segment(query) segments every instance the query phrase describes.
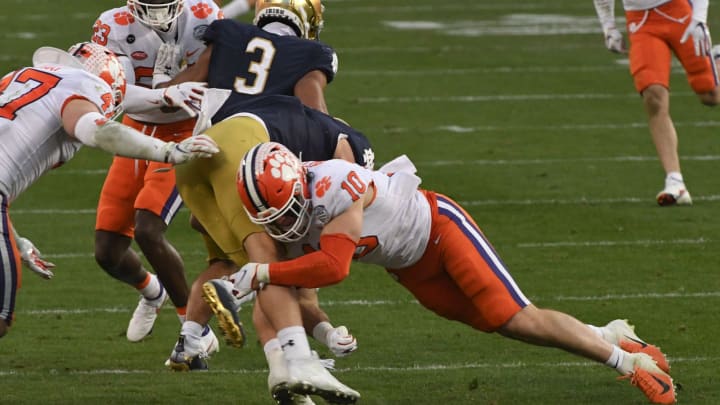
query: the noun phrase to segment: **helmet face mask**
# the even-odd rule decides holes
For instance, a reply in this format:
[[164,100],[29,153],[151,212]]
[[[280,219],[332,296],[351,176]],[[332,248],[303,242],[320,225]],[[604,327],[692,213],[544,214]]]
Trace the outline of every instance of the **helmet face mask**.
[[320,32],[323,26],[323,18],[322,16],[324,8],[320,0],[257,0],[255,7],[255,13],[254,24],[261,28],[265,25],[271,22],[279,22],[288,25],[294,29],[298,37],[314,40],[318,40]]
[[117,117],[122,111],[122,103],[126,89],[126,81],[124,71],[122,65],[113,52],[103,46],[89,42],[82,42],[74,45],[68,49],[68,53],[79,62],[84,70],[97,76],[108,84],[111,87],[114,104],[114,108],[111,119]]
[[127,0],[127,6],[133,16],[144,24],[156,29],[165,30],[169,29],[172,23],[182,14],[184,7],[184,0]]
[[244,157],[238,170],[237,179],[237,188],[245,209],[251,221],[256,224],[263,225],[270,236],[282,242],[292,242],[301,239],[309,230],[311,222],[311,203],[307,187],[306,172],[299,159],[283,145],[271,141],[253,147]]

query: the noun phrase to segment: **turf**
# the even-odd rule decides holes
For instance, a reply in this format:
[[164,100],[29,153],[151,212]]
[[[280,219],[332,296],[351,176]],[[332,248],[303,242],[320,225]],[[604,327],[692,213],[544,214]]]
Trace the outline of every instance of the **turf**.
[[[337,48],[340,72],[327,91],[330,111],[366,133],[374,144],[378,164],[404,153],[417,163],[424,187],[440,191],[463,203],[490,239],[526,295],[537,305],[569,312],[585,322],[601,325],[615,318],[630,318],[640,336],[662,347],[670,358],[680,404],[719,404],[720,400],[717,336],[720,332],[720,279],[717,275],[719,229],[717,215],[720,196],[716,174],[720,151],[718,110],[700,106],[677,65],[672,74],[672,114],[678,128],[684,175],[696,203],[692,208],[658,208],[653,200],[664,179],[624,57],[605,51],[591,1],[562,0],[445,3],[430,1],[327,0],[323,40]],[[163,367],[180,327],[171,308],[163,309],[151,338],[139,344],[127,343],[123,333],[137,301],[136,292],[105,275],[92,259],[94,210],[110,155],[84,148],[72,162],[44,177],[12,205],[11,214],[17,228],[58,265],[55,279],[46,282],[26,270],[17,304],[17,320],[10,334],[0,341],[0,404],[54,403],[159,404],[172,403],[269,404],[264,357],[257,343],[240,350],[225,346],[211,360],[209,373],[172,373]],[[361,404],[646,404],[643,395],[611,370],[560,351],[524,345],[438,318],[422,308],[380,268],[354,265],[349,280],[321,291],[321,302],[336,324],[346,324],[359,341],[359,351],[336,362],[338,378],[362,393]],[[89,38],[94,18],[103,10],[124,3],[110,0],[7,1],[0,34],[2,72],[29,64],[32,50],[45,44],[62,48]],[[169,237],[183,255],[190,281],[204,267],[203,245],[187,224],[188,212],[183,209],[169,230]],[[710,7],[709,27],[720,22],[720,13]],[[240,314],[249,323],[249,310]]]

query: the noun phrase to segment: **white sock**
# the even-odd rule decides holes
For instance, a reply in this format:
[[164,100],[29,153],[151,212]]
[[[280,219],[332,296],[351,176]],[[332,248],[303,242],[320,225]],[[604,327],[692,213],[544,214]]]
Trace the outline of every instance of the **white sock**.
[[278,331],[277,338],[279,342],[287,360],[290,360],[302,358],[311,358],[311,351],[304,328],[301,326],[291,326]]
[[633,369],[634,362],[631,354],[626,352],[622,350],[617,346],[613,345],[613,350],[609,358],[605,363],[608,366],[615,369],[619,373],[622,375],[626,375],[630,374],[634,372],[634,367]]
[[613,344],[617,344],[618,342],[613,339],[613,334],[604,326],[600,327],[588,324],[586,324],[596,335],[609,343]]
[[247,0],[234,0],[221,8],[225,18],[232,19],[238,16],[246,13],[250,8]]
[[138,290],[143,297],[150,301],[156,300],[160,298],[164,290],[162,285],[156,275],[148,273],[149,280],[146,285],[142,288],[138,288]]
[[679,172],[668,172],[666,176],[665,183],[666,181],[666,185],[677,184],[684,184],[683,175]]
[[181,330],[181,335],[196,337],[201,337],[206,327],[196,322],[192,321],[187,321],[182,324]]

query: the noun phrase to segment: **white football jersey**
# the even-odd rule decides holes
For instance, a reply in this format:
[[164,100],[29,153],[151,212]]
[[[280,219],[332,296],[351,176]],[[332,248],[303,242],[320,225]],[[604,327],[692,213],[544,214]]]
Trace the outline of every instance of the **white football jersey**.
[[114,103],[110,86],[98,77],[81,69],[49,64],[42,64],[37,67],[20,69],[5,76],[0,85],[0,190],[11,202],[43,174],[69,160],[83,144],[71,137],[63,130],[61,118],[62,110],[68,102],[79,98],[88,100],[94,104],[107,116],[112,114]]
[[420,179],[412,173],[401,171],[389,175],[380,171],[373,171],[343,160],[332,160],[323,162],[309,162],[308,169],[312,180],[309,184],[312,196],[312,225],[307,235],[297,242],[287,244],[289,257],[294,258],[306,253],[308,248],[319,249],[320,234],[325,224],[342,213],[374,184],[375,196],[372,202],[364,209],[361,239],[358,243],[354,257],[358,261],[375,264],[388,268],[404,268],[417,262],[424,254],[429,237],[431,225],[431,212],[429,203],[426,198],[418,189]]
[[[167,33],[157,31],[135,19],[126,6],[113,9],[103,12],[94,24],[92,42],[105,46],[121,57],[127,57],[133,65],[135,82],[130,84],[151,87],[157,51],[164,42],[173,42],[181,46],[183,64],[190,65],[195,64],[205,47],[202,37],[211,22],[221,17],[221,9],[211,0],[186,0],[182,12]],[[158,124],[176,122],[190,118],[186,111],[166,112],[157,109],[147,112],[128,115],[135,120]]]

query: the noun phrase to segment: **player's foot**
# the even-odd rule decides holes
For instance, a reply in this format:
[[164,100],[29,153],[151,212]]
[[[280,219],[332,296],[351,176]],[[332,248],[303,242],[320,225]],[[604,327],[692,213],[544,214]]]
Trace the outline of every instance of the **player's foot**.
[[630,379],[631,384],[639,388],[652,403],[657,404],[674,404],[676,401],[676,394],[674,384],[672,378],[658,367],[650,356],[644,353],[634,353],[634,372],[619,379]]
[[210,328],[206,326],[206,329],[200,338],[193,338],[190,336],[180,335],[176,344],[170,356],[165,365],[176,371],[189,371],[208,370],[207,359],[212,354],[219,351],[219,344],[218,340]]
[[672,184],[667,184],[665,188],[657,194],[656,199],[660,206],[685,205],[692,205],[692,200],[690,194],[683,183],[674,183]]
[[168,300],[168,295],[165,289],[161,285],[161,294],[159,298],[153,300],[149,300],[142,296],[134,312],[130,321],[126,332],[126,336],[129,341],[136,342],[140,341],[151,334],[155,320],[162,306]]
[[218,319],[219,325],[227,343],[233,346],[240,348],[244,346],[246,337],[243,325],[239,318],[238,312],[240,308],[241,301],[234,296],[233,291],[234,284],[228,280],[220,279],[215,279],[204,283],[202,287],[203,291],[202,294],[204,299],[210,307]]
[[656,363],[658,367],[666,373],[670,373],[670,368],[669,363],[666,357],[662,352],[659,347],[647,343],[637,336],[634,330],[634,326],[629,324],[627,320],[617,319],[607,324],[605,328],[610,332],[609,341],[615,344],[625,351],[631,353],[636,353],[640,352],[648,354]]
[[338,381],[317,359],[308,358],[287,360],[289,377],[287,386],[291,392],[301,395],[319,395],[328,402],[334,404],[355,404],[360,397],[359,393]]

